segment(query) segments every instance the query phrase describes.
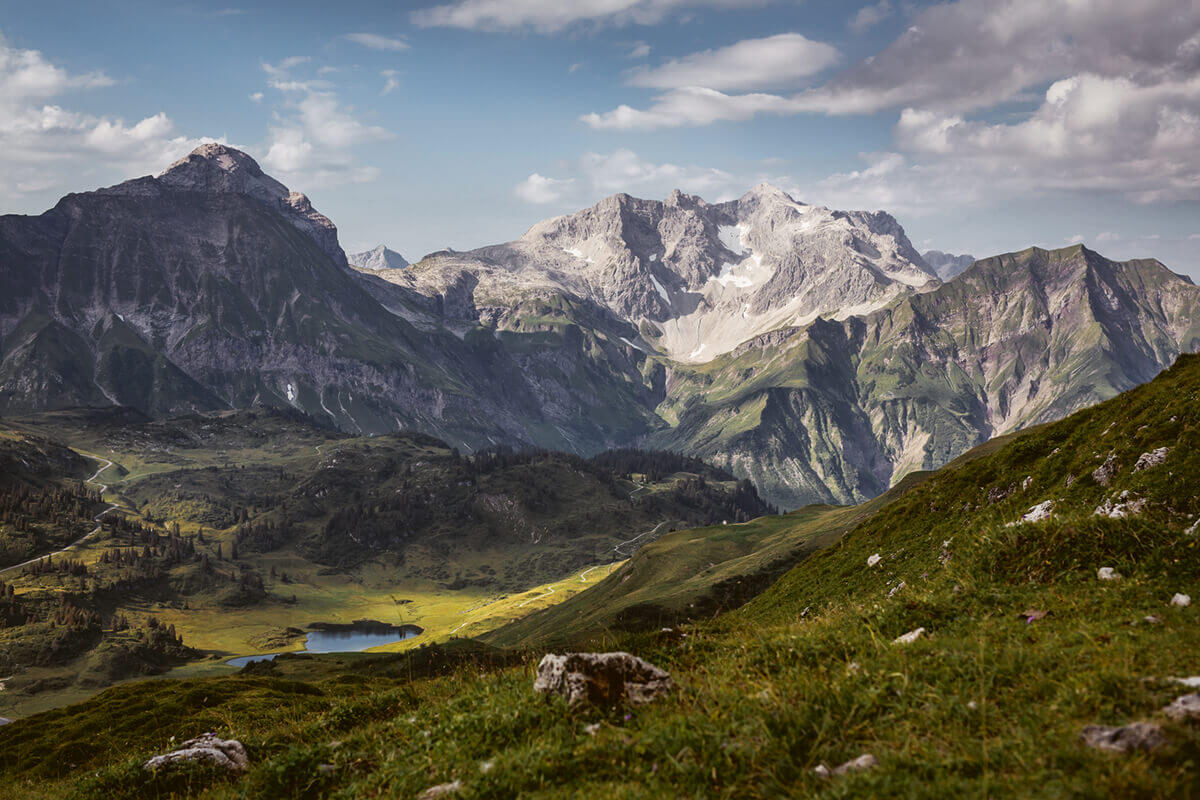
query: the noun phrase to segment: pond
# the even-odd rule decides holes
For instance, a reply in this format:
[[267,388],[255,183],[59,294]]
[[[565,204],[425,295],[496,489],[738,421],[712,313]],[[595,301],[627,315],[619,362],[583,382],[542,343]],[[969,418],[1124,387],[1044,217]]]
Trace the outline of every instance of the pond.
[[[369,624],[335,625],[316,624],[309,627],[319,627],[306,635],[304,649],[294,652],[327,653],[360,652],[371,648],[412,638],[424,631],[419,626],[411,625],[393,626],[375,623]],[[248,663],[273,660],[279,653],[272,653],[232,658],[224,662],[232,666],[243,667]]]

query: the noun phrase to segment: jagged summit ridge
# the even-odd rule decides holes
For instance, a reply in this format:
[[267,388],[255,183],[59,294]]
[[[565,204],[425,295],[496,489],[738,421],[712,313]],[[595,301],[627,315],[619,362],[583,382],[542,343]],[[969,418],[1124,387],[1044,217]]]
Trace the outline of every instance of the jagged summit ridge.
[[547,285],[602,303],[611,313],[642,331],[642,347],[659,351],[679,361],[705,362],[768,330],[806,323],[821,315],[843,318],[878,308],[901,295],[937,285],[937,280],[911,244],[899,223],[886,212],[844,212],[798,202],[782,189],[763,182],[736,200],[715,204],[677,189],[663,201],[639,199],[626,194],[611,195],[588,209],[536,223],[519,240],[466,253],[433,254],[412,277],[413,285],[436,292],[458,282],[463,270],[475,276],[478,307],[509,304],[516,291],[543,292]]

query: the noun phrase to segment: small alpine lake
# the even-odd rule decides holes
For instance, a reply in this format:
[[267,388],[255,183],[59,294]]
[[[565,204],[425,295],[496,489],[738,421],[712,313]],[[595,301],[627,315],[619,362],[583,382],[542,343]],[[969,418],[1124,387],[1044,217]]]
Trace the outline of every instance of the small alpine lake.
[[[311,623],[302,650],[289,652],[324,653],[360,652],[372,648],[413,638],[424,632],[423,628],[411,624],[393,625],[367,620],[362,620],[349,624]],[[227,660],[226,664],[240,668],[250,663],[273,660],[280,653],[270,653],[237,657]]]

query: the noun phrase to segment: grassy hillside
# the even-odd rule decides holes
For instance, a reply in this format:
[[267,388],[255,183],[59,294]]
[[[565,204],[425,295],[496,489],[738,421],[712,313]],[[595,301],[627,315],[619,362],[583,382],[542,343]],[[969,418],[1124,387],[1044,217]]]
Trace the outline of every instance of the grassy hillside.
[[[1195,477],[1200,470],[1200,358],[1184,358],[1154,383],[991,448],[913,485],[862,521],[836,544],[803,560],[760,597],[737,611],[665,633],[581,632],[605,647],[628,649],[669,669],[679,685],[672,697],[636,711],[573,712],[530,691],[537,650],[505,656],[464,642],[405,655],[346,658],[289,658],[235,677],[114,689],[83,705],[0,728],[0,787],[11,796],[133,797],[179,795],[213,797],[410,797],[432,784],[459,779],[462,797],[739,797],[818,796],[1188,797],[1200,794],[1200,724],[1168,722],[1157,710],[1185,691],[1167,678],[1197,674],[1200,636],[1195,609],[1170,606],[1173,593],[1200,594]],[[245,741],[255,767],[234,783],[202,770],[156,777],[138,769],[139,760],[203,729]],[[1168,743],[1154,752],[1120,755],[1084,748],[1077,737],[1084,724],[1161,721]],[[812,773],[818,763],[837,765],[866,751],[879,757],[879,768],[829,780]],[[1053,499],[1053,515],[1046,521],[1011,525],[1032,506]],[[1160,463],[1138,470],[1143,455],[1168,447]],[[927,635],[906,646],[892,640],[921,626]],[[1127,516],[1110,517],[1113,502],[1134,503]],[[1114,567],[1121,580],[1098,580],[1100,567]],[[612,602],[611,585],[593,591],[601,602]]]

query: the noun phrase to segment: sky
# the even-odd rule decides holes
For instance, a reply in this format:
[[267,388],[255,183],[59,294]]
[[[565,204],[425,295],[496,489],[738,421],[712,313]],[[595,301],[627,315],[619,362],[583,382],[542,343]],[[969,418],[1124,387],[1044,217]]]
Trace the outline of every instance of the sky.
[[0,213],[41,213],[64,195],[159,172],[206,140],[239,146],[335,222],[348,252],[384,243],[413,260],[441,248],[466,249],[516,238],[540,219],[577,210],[615,192],[662,199],[676,187],[714,202],[735,198],[766,180],[805,202],[841,209],[888,210],[900,220],[917,248],[984,255],[1082,242],[1112,258],[1155,257],[1200,281],[1200,0],[871,0],[434,0],[430,2],[290,2],[127,0],[0,2]]

